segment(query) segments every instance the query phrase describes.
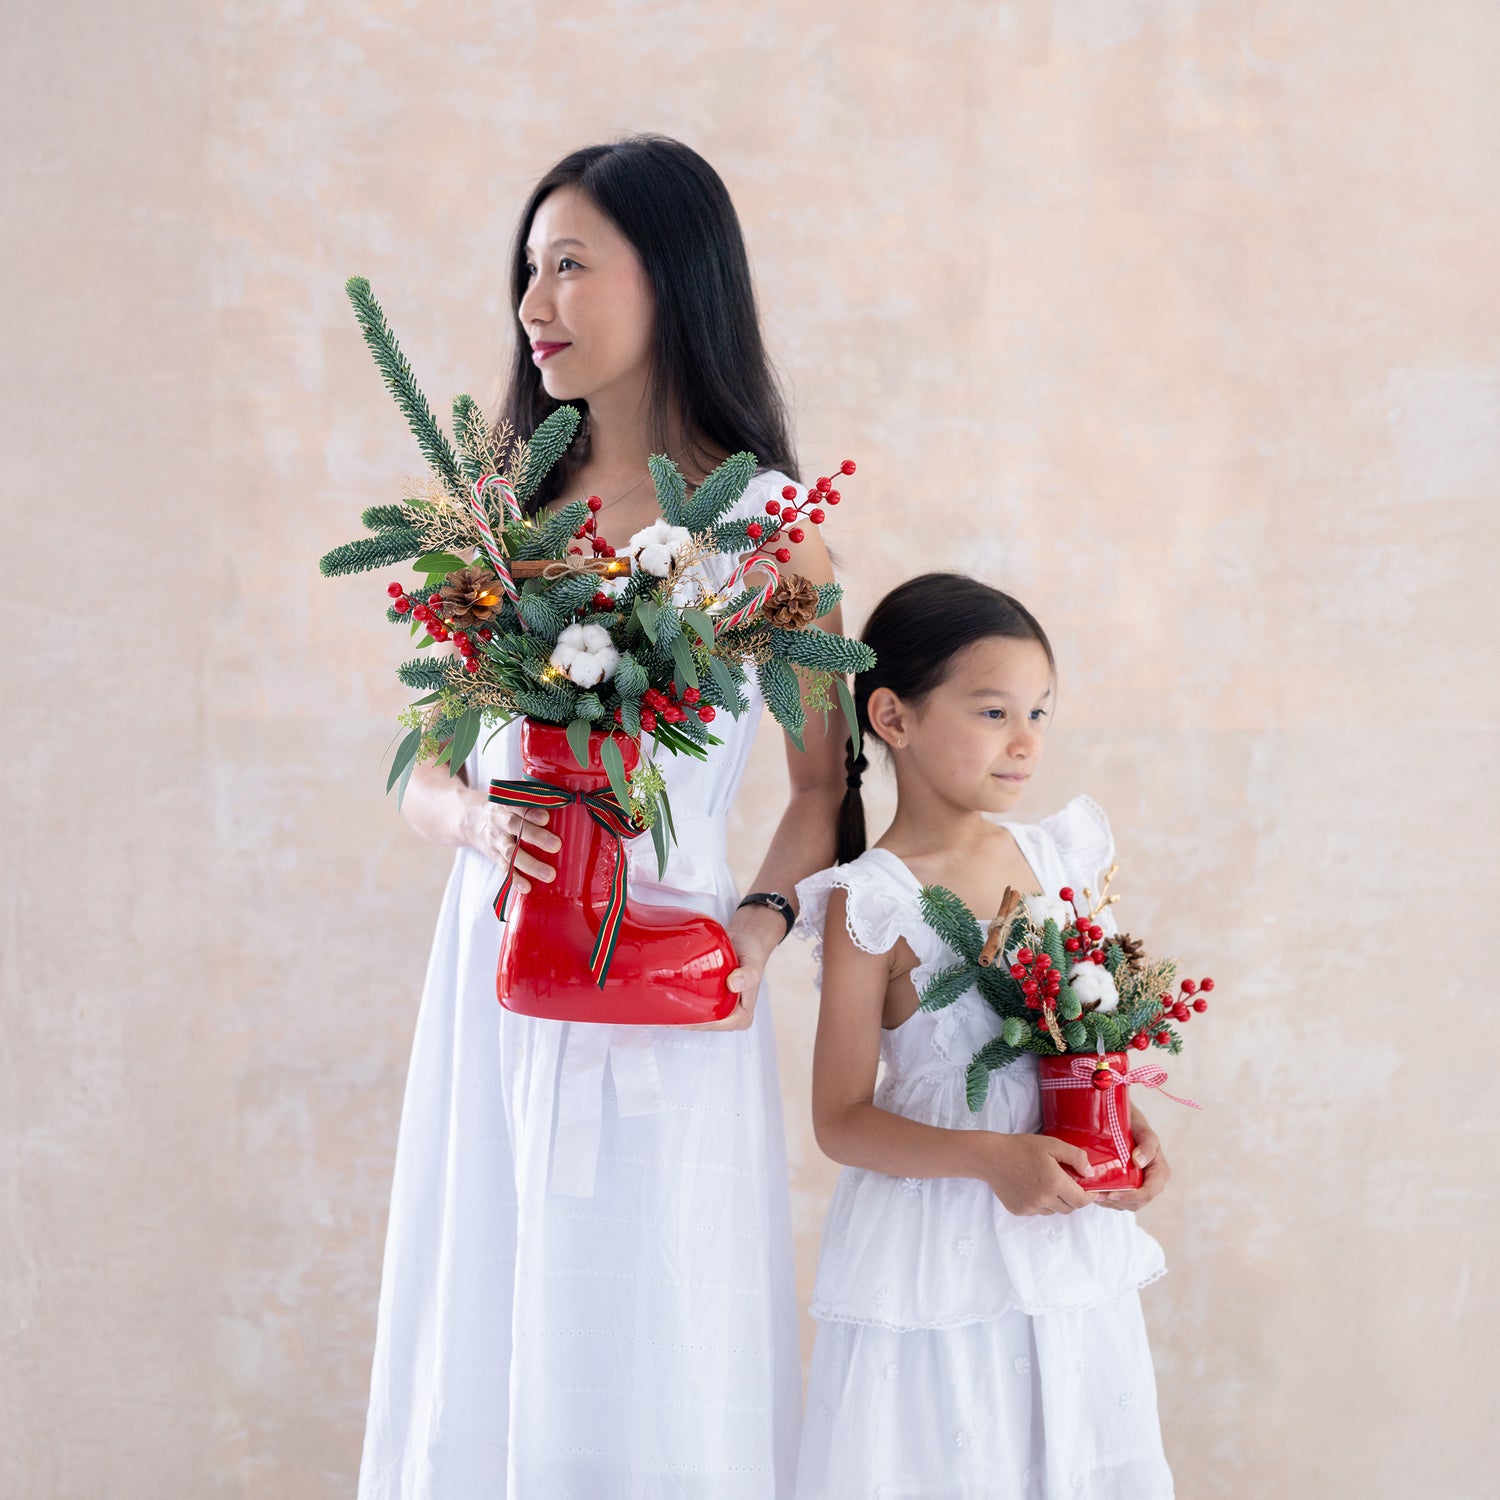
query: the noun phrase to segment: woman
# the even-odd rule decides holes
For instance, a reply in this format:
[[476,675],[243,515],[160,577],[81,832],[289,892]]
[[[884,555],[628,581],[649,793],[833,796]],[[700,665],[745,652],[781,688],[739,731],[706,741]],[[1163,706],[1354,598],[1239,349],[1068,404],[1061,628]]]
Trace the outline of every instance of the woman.
[[[763,968],[791,921],[774,900],[739,906],[723,853],[726,821],[762,707],[755,693],[743,718],[719,717],[709,763],[663,755],[679,841],[663,878],[631,848],[631,899],[694,906],[726,922],[740,965],[729,978],[740,1005],[726,1021],[691,1030],[554,1023],[500,1011],[493,988],[500,930],[490,906],[512,852],[522,885],[552,877],[546,857],[559,846],[544,823],[486,803],[489,778],[522,776],[515,725],[471,756],[460,780],[432,767],[413,774],[403,807],[422,836],[459,848],[442,907],[414,1042],[397,1157],[360,1492],[362,1500],[583,1497],[593,1500],[765,1500],[791,1492],[800,1396],[786,1167],[770,1015],[757,1006]],[[751,449],[764,465],[735,514],[763,511],[794,473],[784,414],[764,353],[739,223],[722,182],[706,162],[674,140],[638,138],[574,152],[543,178],[522,213],[512,264],[518,342],[506,415],[525,434],[562,400],[586,410],[584,432],[537,501],[547,507],[598,494],[598,529],[618,545],[658,517],[646,456],[669,452],[693,483],[730,452]],[[845,778],[842,733],[812,726],[803,752],[788,744],[791,793],[751,890],[791,900],[797,880],[830,863]],[[833,576],[814,527],[788,566],[819,583]],[[736,560],[708,558],[702,565],[719,584]]]

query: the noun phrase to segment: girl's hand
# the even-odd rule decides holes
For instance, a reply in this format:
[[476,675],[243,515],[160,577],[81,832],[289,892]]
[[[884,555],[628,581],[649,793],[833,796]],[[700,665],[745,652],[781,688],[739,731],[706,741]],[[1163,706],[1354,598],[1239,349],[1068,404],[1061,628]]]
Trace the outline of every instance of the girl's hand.
[[699,1024],[683,1029],[701,1031],[736,1031],[748,1029],[753,1021],[757,996],[764,968],[786,931],[784,918],[778,913],[763,906],[738,907],[726,929],[739,964],[727,977],[726,986],[740,997],[736,1009],[723,1019]]
[[1049,1136],[1030,1134],[1013,1135],[985,1132],[983,1178],[1008,1211],[1016,1215],[1068,1214],[1098,1199],[1088,1191],[1062,1168],[1066,1165],[1085,1179],[1096,1172],[1085,1151]]
[[561,840],[543,827],[549,820],[549,811],[511,808],[490,804],[485,796],[480,796],[465,799],[459,822],[459,842],[473,848],[503,868],[510,865],[513,849],[520,843],[514,859],[515,889],[519,894],[530,891],[532,879],[547,882],[555,878],[555,868],[525,851],[527,846],[551,853],[561,849]]
[[1134,1212],[1157,1197],[1170,1179],[1171,1171],[1162,1152],[1158,1136],[1140,1112],[1131,1109],[1131,1128],[1136,1144],[1131,1158],[1144,1172],[1142,1185],[1138,1189],[1096,1193],[1090,1195],[1093,1201],[1107,1207]]

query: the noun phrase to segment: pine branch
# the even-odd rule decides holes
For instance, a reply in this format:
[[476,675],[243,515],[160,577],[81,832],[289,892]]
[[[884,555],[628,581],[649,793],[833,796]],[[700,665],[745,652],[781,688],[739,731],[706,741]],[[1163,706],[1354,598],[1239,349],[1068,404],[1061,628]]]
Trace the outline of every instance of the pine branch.
[[612,680],[613,685],[622,700],[638,700],[649,685],[649,679],[647,673],[635,656],[628,652],[621,655]]
[[950,890],[938,885],[923,886],[919,896],[923,919],[949,947],[968,963],[976,966],[983,944],[983,935],[978,922],[962,900]]
[[1026,1010],[1024,993],[1020,983],[1014,979],[1002,964],[980,967],[978,979],[981,994],[996,1014],[1003,1017],[1024,1016]]
[[987,1096],[991,1071],[1009,1066],[1020,1054],[1020,1049],[1008,1043],[1001,1036],[993,1038],[976,1052],[966,1071],[966,1097],[971,1112],[977,1112],[982,1106]]
[[488,467],[488,453],[473,441],[473,436],[482,431],[487,432],[488,425],[477,402],[468,394],[461,394],[454,399],[452,410],[454,439],[460,458],[460,464],[464,480],[471,486],[484,476]]
[[439,427],[406,359],[386,321],[383,311],[373,297],[368,281],[361,277],[351,277],[346,283],[346,291],[365,339],[383,379],[417,440],[419,447],[431,466],[456,494],[463,495],[463,481],[452,446]]
[[818,598],[818,606],[815,618],[822,618],[842,601],[844,590],[839,583],[817,584]]
[[324,555],[319,562],[320,571],[324,577],[338,577],[390,566],[413,559],[421,554],[421,543],[415,532],[407,530],[390,530],[336,547]]
[[445,686],[448,680],[447,663],[449,658],[441,656],[420,656],[403,663],[396,669],[399,680],[407,687],[422,691],[435,691]]
[[576,695],[570,691],[538,685],[534,687],[515,690],[512,695],[517,708],[520,713],[549,722],[566,723],[575,716]]
[[741,554],[751,549],[752,541],[747,529],[755,518],[750,518],[720,522],[707,530],[712,550],[726,554]]
[[551,584],[540,595],[551,608],[564,618],[569,616],[589,602],[598,590],[600,581],[598,575],[585,573],[566,575]]
[[857,673],[872,668],[875,660],[873,651],[864,643],[814,627],[799,630],[771,629],[772,649],[778,658],[817,670],[841,674]]
[[936,972],[924,986],[920,994],[920,1006],[927,1010],[938,1010],[952,1004],[973,987],[977,978],[977,966],[963,961]]
[[541,635],[554,642],[568,623],[541,595],[522,593],[517,608],[528,629]]
[[757,665],[757,675],[762,695],[774,718],[797,744],[801,744],[806,722],[798,680],[791,667],[781,660],[773,658]]
[[572,442],[582,419],[577,408],[569,405],[560,405],[540,424],[527,441],[525,460],[515,486],[518,501],[524,508],[531,501],[542,482]]
[[589,513],[586,500],[580,499],[571,502],[552,514],[539,526],[528,529],[527,537],[519,546],[515,554],[521,560],[564,557],[577,529],[588,519]]
[[659,511],[663,519],[671,525],[687,525],[684,517],[687,512],[686,483],[682,474],[675,462],[665,455],[650,455],[648,459],[648,467],[653,483]]
[[406,508],[400,504],[383,504],[366,508],[361,514],[361,522],[368,530],[376,532],[410,528]]
[[740,499],[757,470],[757,459],[753,453],[739,452],[729,456],[706,477],[685,506],[683,524],[691,531],[700,531],[716,524]]

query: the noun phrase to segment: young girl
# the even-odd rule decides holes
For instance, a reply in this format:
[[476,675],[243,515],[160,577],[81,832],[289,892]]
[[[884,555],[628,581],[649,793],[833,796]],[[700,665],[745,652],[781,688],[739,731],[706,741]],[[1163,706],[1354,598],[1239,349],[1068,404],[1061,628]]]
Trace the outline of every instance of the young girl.
[[922,920],[918,895],[925,884],[948,886],[977,914],[993,913],[1005,886],[1051,898],[1064,886],[1094,886],[1114,847],[1103,812],[1083,796],[1033,826],[994,820],[1014,809],[1041,758],[1055,675],[1051,649],[1038,622],[1010,596],[963,576],[929,573],[897,588],[876,607],[864,635],[878,662],[855,683],[861,733],[881,742],[893,761],[899,798],[894,821],[875,847],[866,849],[858,780],[865,756],[851,760],[837,866],[800,882],[801,928],[822,935],[822,999],[814,1062],[813,1118],[820,1147],[844,1166],[829,1212],[811,1312],[819,1322],[799,1461],[798,1500],[1059,1500],[1168,1500],[1173,1487],[1159,1437],[1153,1369],[1136,1290],[1164,1272],[1162,1251],[1128,1213],[1159,1193],[1168,1174],[1153,1131],[1131,1112],[1144,1184],[1135,1192],[1089,1194],[1085,1153],[1041,1134],[1037,1065],[1028,1054],[992,1076],[987,1101],[976,1116],[966,1105],[965,1066],[1001,1024],[976,989],[937,1013],[918,1008],[922,985],[957,957]]
[[[746,713],[714,722],[721,741],[705,761],[662,756],[678,840],[662,877],[645,839],[630,849],[630,900],[694,906],[725,923],[741,966],[728,978],[742,1007],[712,1030],[568,1024],[503,1012],[494,991],[500,930],[491,905],[518,838],[518,887],[552,878],[557,841],[544,813],[526,822],[485,799],[489,779],[521,777],[518,722],[485,741],[456,778],[430,766],[413,773],[402,811],[422,836],[457,848],[418,1017],[396,1162],[361,1481],[360,1500],[768,1500],[791,1493],[801,1395],[788,1187],[771,1019],[755,1002],[765,961],[786,933],[795,882],[832,859],[843,775],[840,734],[807,732],[805,753],[788,743],[790,797],[746,900],[740,901],[726,861],[727,816],[747,761],[761,704],[753,692]],[[564,400],[585,410],[585,429],[538,499],[546,508],[598,494],[597,530],[616,544],[659,518],[646,457],[667,451],[695,483],[730,451],[753,450],[763,465],[733,514],[759,518],[795,479],[785,420],[762,346],[741,230],[724,184],[706,161],[677,141],[638,138],[573,152],[543,177],[523,209],[509,270],[516,342],[507,417],[525,435]],[[779,559],[814,582],[833,577],[815,527]],[[700,564],[719,588],[738,559],[716,556]]]

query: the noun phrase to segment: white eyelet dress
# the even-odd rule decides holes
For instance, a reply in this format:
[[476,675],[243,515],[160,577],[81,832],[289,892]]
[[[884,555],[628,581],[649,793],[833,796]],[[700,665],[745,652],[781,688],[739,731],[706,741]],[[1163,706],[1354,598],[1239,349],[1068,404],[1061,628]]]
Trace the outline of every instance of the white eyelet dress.
[[[397,1152],[359,1496],[370,1500],[783,1500],[792,1493],[801,1393],[788,1183],[770,1006],[763,990],[751,1029],[733,1034],[556,1022],[503,1012],[494,992],[500,927],[491,907],[503,872],[476,851],[459,850],[442,905],[416,1029]],[[662,754],[679,842],[660,880],[649,836],[628,844],[630,901],[692,907],[727,922],[738,897],[725,857],[726,823],[763,707],[752,683],[750,709],[737,721],[722,709],[711,727],[722,742],[704,761]],[[524,776],[514,724],[469,759],[470,785]],[[731,515],[751,518],[790,481],[775,471],[756,476]],[[725,583],[735,558],[707,557],[701,565],[714,587]]]
[[[1162,1250],[1129,1213],[1092,1205],[1068,1215],[1013,1217],[982,1181],[902,1178],[846,1167],[829,1208],[811,1312],[818,1323],[799,1461],[797,1500],[1168,1500],[1174,1490],[1159,1434],[1154,1373],[1137,1290],[1165,1272]],[[965,1072],[973,1053],[999,1030],[999,1021],[976,988],[939,1012],[920,1011],[883,1036],[876,1106],[936,1126],[1015,1133],[1036,1131],[1041,1121],[1036,1059],[1027,1055],[991,1078],[988,1098],[977,1116],[966,1105]],[[820,941],[830,890],[845,889],[848,934],[866,952],[888,953],[903,936],[921,961],[912,978],[919,991],[931,974],[959,958],[920,917],[919,882],[899,858],[878,848],[800,883],[800,929]],[[1094,885],[1114,850],[1108,824],[1096,803],[1080,797],[1036,826],[1008,824],[1045,893]]]

